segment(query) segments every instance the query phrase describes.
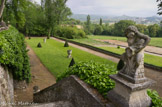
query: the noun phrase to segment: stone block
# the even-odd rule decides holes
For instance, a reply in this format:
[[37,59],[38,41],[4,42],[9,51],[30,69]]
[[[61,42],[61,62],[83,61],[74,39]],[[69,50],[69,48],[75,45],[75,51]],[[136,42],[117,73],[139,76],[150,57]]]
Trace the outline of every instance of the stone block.
[[85,83],[77,77],[75,76],[70,76],[66,78],[65,78],[57,83],[39,92],[34,94],[34,98],[33,99],[34,103],[50,103],[59,101],[63,101],[65,102],[67,101],[71,103],[75,107],[104,107],[106,104],[103,99],[102,96],[87,84]]
[[131,83],[133,82],[127,81],[127,80],[123,78],[118,75],[111,75],[110,78],[114,80],[116,85],[114,89],[107,93],[109,94],[107,95],[109,100],[112,101],[113,104],[118,107],[149,107],[151,104],[151,99],[147,94],[147,88],[151,86],[155,83],[153,80],[149,79],[147,79],[147,81],[142,83],[136,84]]

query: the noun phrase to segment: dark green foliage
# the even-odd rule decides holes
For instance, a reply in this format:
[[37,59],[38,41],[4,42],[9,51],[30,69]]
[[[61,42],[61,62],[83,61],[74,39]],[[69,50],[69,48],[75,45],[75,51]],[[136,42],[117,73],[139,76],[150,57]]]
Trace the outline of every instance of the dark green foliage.
[[142,24],[137,24],[136,26],[138,29],[138,31],[147,35],[149,35],[149,32],[147,26]]
[[117,49],[120,49],[120,46],[117,46]]
[[88,34],[90,33],[91,25],[91,19],[89,14],[87,17],[86,27],[87,31],[87,35]]
[[160,30],[160,26],[157,24],[153,24],[155,25],[150,25],[147,27],[149,32],[149,36],[151,37],[155,37],[158,36],[158,31]]
[[86,36],[84,31],[80,29],[78,29],[75,27],[58,27],[56,30],[56,35],[62,37],[70,39],[81,38],[85,38]]
[[117,66],[117,70],[121,70],[124,66],[125,65],[123,60],[119,59],[121,60],[119,61]]
[[15,28],[11,26],[8,30],[0,32],[0,51],[1,49],[0,58],[0,63],[7,66],[12,71],[14,79],[21,80],[26,80],[28,82],[30,81],[30,77],[31,77],[30,71],[29,58],[27,54],[26,45],[24,41],[24,35],[20,34]]
[[102,34],[103,30],[102,26],[98,25],[97,25],[94,31],[94,35],[98,35]]
[[95,88],[104,96],[106,96],[107,92],[114,88],[115,83],[109,78],[109,75],[114,74],[116,74],[117,73],[115,68],[114,66],[106,65],[97,63],[90,61],[92,62],[82,62],[78,63],[71,67],[65,72],[57,78],[57,82],[58,81],[62,79],[71,75],[76,75],[82,80],[89,84]]
[[131,20],[122,20],[117,23],[115,23],[114,28],[115,35],[122,36],[124,36],[124,32],[127,27],[131,25],[135,25],[135,22]]
[[68,41],[65,41],[64,47],[69,47]]
[[75,63],[74,58],[72,58],[71,63],[70,61],[69,67],[73,66]]
[[162,107],[162,97],[159,96],[157,92],[157,91],[149,89],[147,90],[147,94],[151,97],[152,101],[152,107]]
[[100,18],[100,23],[99,23],[101,27],[102,25],[102,18]]
[[158,14],[161,15],[162,15],[162,0],[157,0],[158,3],[159,1],[158,8],[158,12],[159,10]]
[[42,46],[40,42],[39,42],[37,46],[39,48],[43,47]]

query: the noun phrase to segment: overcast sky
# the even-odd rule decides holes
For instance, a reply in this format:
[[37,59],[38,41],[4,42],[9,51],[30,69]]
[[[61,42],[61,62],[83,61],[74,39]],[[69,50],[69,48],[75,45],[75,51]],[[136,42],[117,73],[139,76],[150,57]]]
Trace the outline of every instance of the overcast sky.
[[[122,15],[135,16],[144,17],[153,16],[157,15],[157,5],[156,0],[68,0],[67,5],[71,9],[74,14],[92,14],[109,15],[118,16]],[[34,0],[36,1],[40,3],[40,0]]]

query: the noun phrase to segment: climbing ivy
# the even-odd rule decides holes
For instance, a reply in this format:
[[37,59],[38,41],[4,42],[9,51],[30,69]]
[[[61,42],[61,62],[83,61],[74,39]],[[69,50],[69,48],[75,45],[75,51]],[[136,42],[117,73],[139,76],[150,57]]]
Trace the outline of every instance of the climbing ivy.
[[30,77],[31,77],[30,71],[29,58],[27,54],[26,45],[24,41],[24,36],[20,33],[13,27],[11,26],[8,30],[2,31],[0,33],[0,64],[7,66],[9,69],[13,74],[14,79],[19,80],[26,80],[28,82],[30,81]]

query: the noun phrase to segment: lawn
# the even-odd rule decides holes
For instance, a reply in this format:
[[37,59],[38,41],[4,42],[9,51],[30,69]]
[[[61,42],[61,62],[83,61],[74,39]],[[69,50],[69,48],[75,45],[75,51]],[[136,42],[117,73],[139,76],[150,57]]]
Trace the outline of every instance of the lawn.
[[[122,37],[112,36],[101,36],[97,35],[99,36],[88,36],[90,40],[91,39],[95,39],[108,40],[108,39],[113,40],[125,41],[126,43],[126,37]],[[153,37],[155,38],[151,38],[151,42],[148,44],[152,46],[162,47],[162,38],[157,38]]]
[[72,39],[70,40],[74,41],[86,44],[91,45],[108,45],[108,43],[103,42],[92,39],[88,38],[84,38],[82,39]]
[[[71,47],[64,47],[64,43],[62,43],[52,39],[47,40],[47,43],[43,43],[43,38],[33,38],[29,40],[27,38],[26,41],[40,59],[43,64],[47,67],[50,72],[56,77],[67,69],[69,64],[71,60],[71,59],[67,58],[67,50],[71,49],[72,51],[72,55],[75,61],[75,62],[82,61],[93,61],[105,64],[114,65],[116,68],[116,63],[113,62],[108,60],[94,55],[89,53],[76,48],[69,46]],[[37,48],[37,44],[40,42],[42,46],[42,48]]]
[[[157,66],[162,67],[162,57],[151,55],[149,54],[145,54],[144,62],[150,64]],[[101,48],[105,50],[106,50],[119,54],[121,54],[125,52],[125,49],[121,48],[119,49],[115,47],[99,47]]]

